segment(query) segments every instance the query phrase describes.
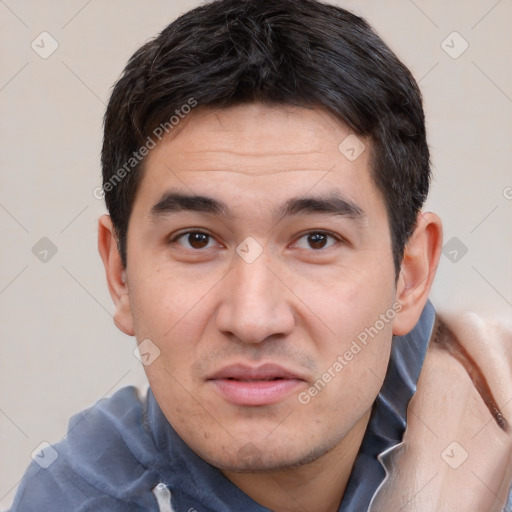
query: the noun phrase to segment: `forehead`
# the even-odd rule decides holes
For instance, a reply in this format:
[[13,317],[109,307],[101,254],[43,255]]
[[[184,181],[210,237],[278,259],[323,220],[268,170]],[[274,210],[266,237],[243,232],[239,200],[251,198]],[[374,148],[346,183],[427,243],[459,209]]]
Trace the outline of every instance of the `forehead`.
[[283,200],[289,195],[335,192],[369,206],[373,203],[382,201],[370,175],[370,145],[367,140],[356,137],[350,129],[324,110],[289,106],[270,106],[259,104],[247,104],[226,108],[200,110],[185,118],[172,138],[164,139],[146,158],[143,178],[137,195],[142,199],[155,201],[168,187],[178,187],[191,193],[227,197],[227,201],[236,202],[241,192],[253,202],[264,204],[274,200]]

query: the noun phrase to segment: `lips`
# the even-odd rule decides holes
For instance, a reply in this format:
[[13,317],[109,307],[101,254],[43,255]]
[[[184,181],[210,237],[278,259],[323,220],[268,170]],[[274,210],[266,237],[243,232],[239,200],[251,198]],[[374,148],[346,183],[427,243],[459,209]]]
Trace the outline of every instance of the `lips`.
[[306,381],[299,373],[274,364],[265,364],[258,367],[252,367],[241,364],[227,366],[206,379],[224,399],[232,404],[244,406],[259,406],[275,404],[283,400]]
[[245,381],[265,381],[279,379],[296,379],[303,380],[299,374],[275,364],[267,364],[257,367],[252,367],[239,364],[235,364],[226,367],[211,376],[208,380],[221,379],[231,379]]

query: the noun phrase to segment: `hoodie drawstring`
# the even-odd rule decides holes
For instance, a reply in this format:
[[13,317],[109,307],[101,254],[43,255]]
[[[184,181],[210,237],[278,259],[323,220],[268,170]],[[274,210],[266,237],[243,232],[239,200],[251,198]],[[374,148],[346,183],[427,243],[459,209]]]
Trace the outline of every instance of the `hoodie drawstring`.
[[156,499],[159,508],[159,512],[175,512],[172,506],[171,501],[172,496],[170,490],[164,483],[160,483],[154,487],[152,491]]

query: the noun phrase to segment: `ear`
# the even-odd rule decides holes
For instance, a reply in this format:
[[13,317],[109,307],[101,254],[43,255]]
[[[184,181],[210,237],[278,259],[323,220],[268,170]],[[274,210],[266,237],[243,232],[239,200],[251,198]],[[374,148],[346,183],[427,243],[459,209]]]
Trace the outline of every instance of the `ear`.
[[419,212],[415,229],[406,245],[397,285],[397,294],[396,299],[402,306],[393,323],[393,335],[405,335],[413,329],[419,319],[428,298],[439,261],[442,247],[442,224],[440,218],[432,212],[423,213]]
[[108,287],[111,296],[115,306],[115,310],[113,318],[116,326],[124,333],[134,337],[133,320],[131,313],[129,298],[129,293],[125,270],[118,250],[117,239],[111,219],[109,215],[103,215],[98,222],[98,249],[105,268]]

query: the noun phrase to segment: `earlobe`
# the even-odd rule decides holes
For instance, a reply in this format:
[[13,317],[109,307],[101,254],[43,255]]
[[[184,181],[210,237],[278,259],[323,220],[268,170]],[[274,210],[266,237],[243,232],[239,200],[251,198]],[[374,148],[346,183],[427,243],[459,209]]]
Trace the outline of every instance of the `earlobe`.
[[416,324],[427,301],[438,265],[442,247],[442,224],[440,218],[432,212],[423,213],[419,212],[415,229],[406,245],[400,273],[397,283],[397,293],[396,300],[401,304],[401,308],[393,324],[393,335],[404,335],[411,331]]
[[126,274],[119,252],[114,228],[111,219],[109,215],[103,215],[98,222],[98,250],[102,259],[105,269],[108,287],[111,296],[114,303],[115,309],[113,318],[116,326],[127,335],[134,336],[133,321],[130,306],[130,299]]

